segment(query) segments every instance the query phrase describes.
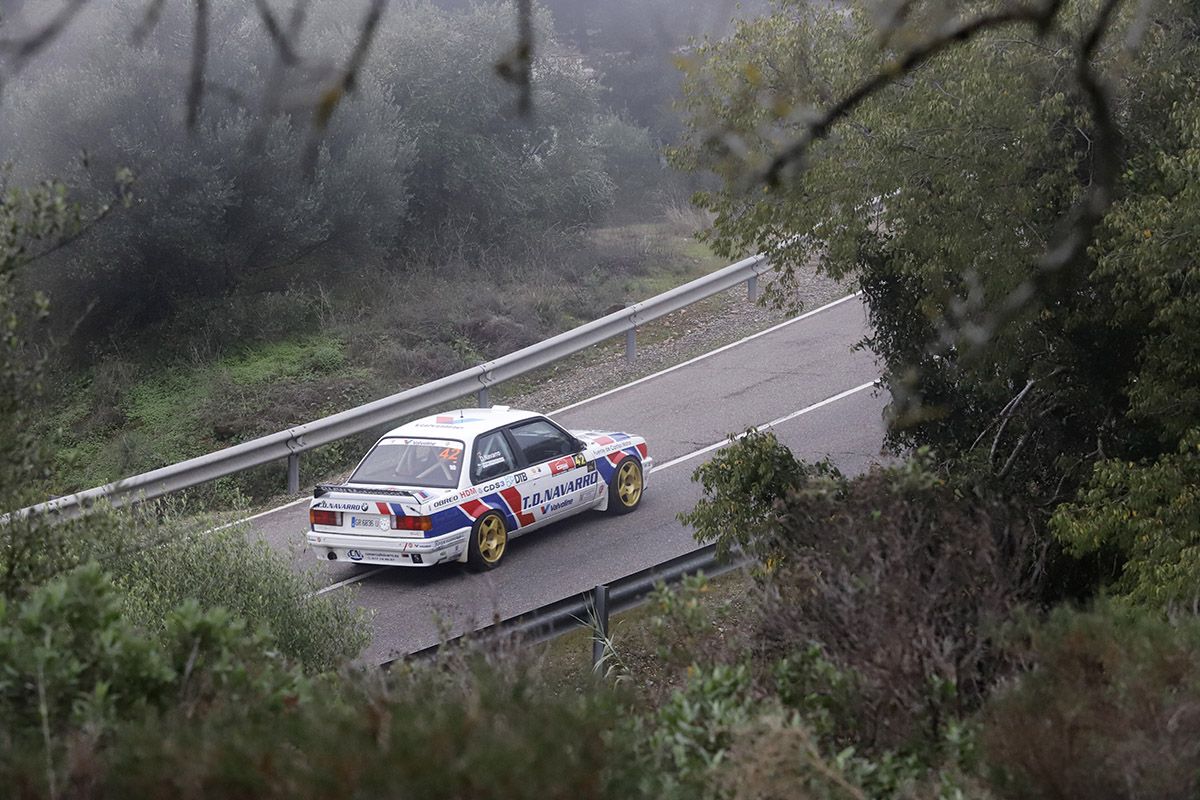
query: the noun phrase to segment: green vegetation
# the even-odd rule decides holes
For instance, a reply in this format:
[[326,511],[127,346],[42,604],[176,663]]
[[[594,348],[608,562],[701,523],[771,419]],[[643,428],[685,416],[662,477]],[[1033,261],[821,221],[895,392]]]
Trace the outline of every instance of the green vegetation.
[[[101,360],[81,375],[59,370],[49,376],[52,393],[62,400],[48,402],[38,430],[59,445],[52,480],[42,484],[42,496],[90,487],[192,457],[348,408],[512,351],[601,315],[614,304],[630,304],[702,275],[725,263],[670,223],[599,228],[570,251],[539,255],[520,265],[507,258],[492,259],[489,277],[472,276],[466,264],[401,276],[375,271],[352,289],[343,287],[337,300],[321,291],[289,290],[278,302],[319,308],[302,327],[251,337],[245,344],[212,346],[210,356],[151,351],[125,353]],[[221,505],[276,495],[284,483],[277,469],[256,471],[220,482],[206,490]],[[365,439],[323,449],[304,462],[306,480],[344,467],[366,447]],[[661,327],[647,329],[643,341],[649,343],[670,333]],[[422,302],[414,303],[413,282],[423,286]],[[482,299],[477,289],[481,280],[492,288]]]
[[[1194,797],[1200,789],[1197,438],[1196,109],[1200,9],[1194,3],[1081,0],[1016,7],[955,33],[941,2],[893,4],[882,18],[853,3],[845,13],[782,0],[773,14],[699,47],[686,83],[690,130],[676,161],[717,171],[723,183],[698,199],[716,218],[709,240],[719,253],[771,249],[786,270],[814,256],[863,287],[893,403],[889,430],[897,462],[854,476],[798,460],[771,435],[747,434],[695,471],[704,497],[684,518],[700,540],[757,556],[758,566],[730,585],[697,578],[653,595],[632,636],[618,623],[601,672],[572,682],[507,646],[460,649],[433,666],[399,665],[391,674],[355,673],[348,663],[362,643],[362,619],[233,529],[210,533],[172,512],[159,518],[103,513],[66,525],[14,518],[0,526],[0,782],[15,797],[312,797],[855,798]],[[517,345],[596,306],[594,290],[620,296],[659,282],[639,246],[587,270],[570,256],[587,237],[529,237],[561,210],[570,227],[607,186],[602,154],[571,115],[599,107],[586,73],[549,74],[545,103],[581,180],[568,187],[518,157],[530,127],[479,172],[480,196],[462,183],[481,138],[475,97],[448,109],[447,161],[425,140],[393,155],[416,159],[411,186],[446,183],[463,195],[463,215],[421,193],[390,200],[452,220],[461,240],[408,259],[401,271],[368,257],[359,280],[282,282],[253,293],[238,279],[211,296],[186,285],[169,315],[140,319],[141,343],[87,376],[55,377],[75,389],[57,424],[80,431],[76,462],[100,457],[104,432],[156,425],[218,439],[239,413],[265,426],[280,386],[337,387],[345,396],[295,393],[280,418]],[[57,183],[9,193],[0,208],[0,503],[11,509],[38,497],[51,464],[38,427],[47,305],[27,273],[106,211],[107,195],[75,206]],[[493,5],[452,17],[415,3],[412,15],[460,50],[433,50],[417,29],[391,31],[395,69],[483,70],[477,35],[502,19]],[[223,240],[213,262],[174,208],[162,240],[196,247],[195,262],[250,264],[242,239]],[[221,208],[268,230],[294,196],[256,206],[206,205],[200,189],[193,210]],[[530,193],[513,217],[480,204],[512,174]],[[809,122],[876,71],[883,77],[814,133]],[[413,293],[414,281],[469,311],[452,319]],[[479,247],[510,222],[524,251]],[[637,132],[609,124],[609,152],[629,152]],[[388,81],[376,78],[366,115],[387,113]],[[493,297],[462,302],[481,279],[499,289]],[[322,216],[320,189],[307,187],[305,212]],[[164,194],[130,217],[154,217]],[[415,80],[404,101],[428,101]],[[280,132],[279,169],[292,159]],[[226,163],[209,152],[195,168]],[[412,122],[438,131],[418,108]]]

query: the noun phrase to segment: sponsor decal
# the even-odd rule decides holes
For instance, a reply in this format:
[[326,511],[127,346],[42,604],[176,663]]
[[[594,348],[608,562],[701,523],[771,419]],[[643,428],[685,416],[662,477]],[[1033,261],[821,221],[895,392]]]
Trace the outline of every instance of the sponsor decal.
[[548,465],[552,475],[556,475],[569,470],[573,469],[577,466],[574,457],[569,456],[550,461]]
[[567,498],[562,500],[541,506],[540,510],[543,515],[556,512],[574,504],[574,498]]
[[521,483],[526,481],[529,479],[529,475],[523,471],[522,473],[518,473],[513,476],[513,483]]
[[499,452],[492,452],[494,453],[483,454],[480,459],[478,465],[481,468],[491,467],[504,462],[505,458],[503,454]]
[[373,561],[398,562],[402,558],[399,554],[388,552],[373,552],[369,551],[362,554],[365,559],[369,559]]
[[390,437],[382,440],[378,443],[377,447],[405,445],[414,446],[421,446],[439,448],[444,450],[448,449],[461,451],[463,446],[461,441],[455,440],[447,440],[432,438]]
[[435,509],[441,508],[457,502],[460,498],[460,494],[452,494],[433,503],[432,507]]
[[510,475],[491,482],[480,487],[478,487],[478,491],[483,494],[488,494],[508,487],[512,485],[516,482],[513,476]]
[[531,508],[541,506],[559,498],[572,493],[597,484],[599,478],[598,473],[593,471],[571,480],[561,483],[541,492],[536,492],[522,499],[522,509],[527,510]]
[[589,461],[587,464],[587,468],[589,472],[596,472],[596,465],[594,461]]
[[468,423],[477,422],[481,419],[475,418],[469,418],[462,416],[454,416],[440,415],[435,417],[435,424],[440,425],[462,425]]
[[367,502],[348,502],[324,501],[319,501],[314,508],[324,509],[366,512],[370,510],[370,504]]
[[347,553],[348,558],[353,561],[359,561],[363,560],[363,556],[362,552],[356,549],[350,549]]

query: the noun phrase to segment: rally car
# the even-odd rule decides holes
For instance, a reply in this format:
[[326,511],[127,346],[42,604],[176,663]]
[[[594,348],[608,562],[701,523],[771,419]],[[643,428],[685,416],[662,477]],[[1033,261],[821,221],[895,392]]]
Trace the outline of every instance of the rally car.
[[502,561],[509,539],[584,510],[596,509],[618,514],[633,511],[641,502],[652,463],[644,438],[620,432],[567,431],[544,415],[497,406],[486,409],[461,409],[419,419],[388,431],[369,451],[343,485],[317,485],[310,505],[308,543],[319,559],[369,564],[427,566],[454,560],[478,571],[494,568]]

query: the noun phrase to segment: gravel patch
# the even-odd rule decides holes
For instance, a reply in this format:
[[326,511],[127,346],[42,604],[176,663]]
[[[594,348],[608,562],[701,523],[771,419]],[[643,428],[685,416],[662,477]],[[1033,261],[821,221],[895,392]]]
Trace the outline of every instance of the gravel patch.
[[[572,404],[675,365],[783,322],[794,316],[747,301],[745,285],[740,285],[647,325],[639,330],[636,361],[631,365],[626,361],[624,340],[598,345],[517,381],[507,390],[503,385],[491,391],[492,402],[502,402],[516,407],[544,412]],[[852,282],[834,280],[813,270],[797,277],[797,297],[803,311],[811,310],[855,291]]]

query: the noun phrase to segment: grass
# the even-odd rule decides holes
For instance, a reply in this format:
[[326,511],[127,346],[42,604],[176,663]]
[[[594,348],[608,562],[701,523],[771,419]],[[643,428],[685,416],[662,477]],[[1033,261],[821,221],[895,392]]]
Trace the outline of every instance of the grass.
[[316,334],[285,341],[254,343],[207,364],[176,362],[161,367],[147,366],[138,371],[123,390],[110,392],[97,370],[72,382],[65,401],[46,422],[59,443],[57,470],[60,479],[50,490],[61,491],[93,485],[204,453],[228,444],[228,439],[246,430],[262,434],[264,426],[293,424],[295,420],[283,420],[271,407],[277,406],[279,387],[323,381],[341,382],[365,375],[362,369],[346,362],[343,342],[335,336]]

